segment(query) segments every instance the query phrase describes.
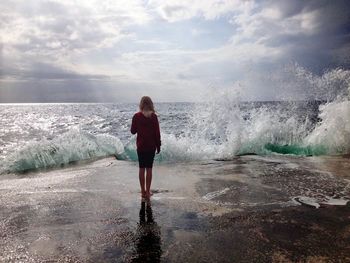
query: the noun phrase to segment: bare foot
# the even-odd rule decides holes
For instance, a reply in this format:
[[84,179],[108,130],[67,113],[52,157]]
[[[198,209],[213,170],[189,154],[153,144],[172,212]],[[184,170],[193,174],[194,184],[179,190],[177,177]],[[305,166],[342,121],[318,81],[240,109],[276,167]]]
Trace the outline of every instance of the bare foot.
[[147,193],[144,191],[141,192],[141,197],[143,198],[147,198]]

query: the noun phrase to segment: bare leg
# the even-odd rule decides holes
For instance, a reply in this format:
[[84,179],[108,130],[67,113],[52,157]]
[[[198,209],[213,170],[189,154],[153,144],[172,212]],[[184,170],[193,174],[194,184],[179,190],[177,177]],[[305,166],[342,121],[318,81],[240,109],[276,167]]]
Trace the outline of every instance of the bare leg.
[[152,168],[146,168],[146,194],[149,198],[152,194],[150,191],[152,179]]
[[142,197],[145,197],[146,196],[145,183],[145,168],[139,168],[139,177],[141,192]]

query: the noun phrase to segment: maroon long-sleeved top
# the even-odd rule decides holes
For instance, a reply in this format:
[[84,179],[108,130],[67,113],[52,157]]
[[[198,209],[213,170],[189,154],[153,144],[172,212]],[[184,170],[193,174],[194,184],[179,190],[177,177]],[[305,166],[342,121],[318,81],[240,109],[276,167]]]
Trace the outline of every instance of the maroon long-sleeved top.
[[132,119],[131,132],[133,134],[137,133],[137,137],[136,142],[137,146],[137,150],[141,152],[154,151],[157,149],[158,152],[160,150],[161,142],[160,131],[158,119],[156,114],[152,113],[150,117],[146,117],[142,112],[139,112],[134,115]]

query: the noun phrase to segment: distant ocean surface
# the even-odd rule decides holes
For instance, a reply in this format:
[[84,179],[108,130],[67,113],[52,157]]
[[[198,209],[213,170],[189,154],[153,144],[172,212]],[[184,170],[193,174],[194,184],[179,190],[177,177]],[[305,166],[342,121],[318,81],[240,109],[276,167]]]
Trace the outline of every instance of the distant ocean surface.
[[[314,101],[288,102],[239,102],[228,97],[208,103],[155,103],[157,113],[159,117],[162,137],[162,153],[156,156],[157,162],[181,162],[211,159],[230,159],[237,155],[252,154],[262,155],[281,154],[304,155],[339,155],[348,153],[350,148],[349,123],[349,101],[325,102]],[[132,115],[138,110],[138,105],[125,103],[115,104],[0,104],[0,118],[1,122],[0,137],[0,174],[20,172],[41,168],[58,167],[82,160],[92,160],[113,155],[122,160],[136,161],[135,137],[129,133]]]

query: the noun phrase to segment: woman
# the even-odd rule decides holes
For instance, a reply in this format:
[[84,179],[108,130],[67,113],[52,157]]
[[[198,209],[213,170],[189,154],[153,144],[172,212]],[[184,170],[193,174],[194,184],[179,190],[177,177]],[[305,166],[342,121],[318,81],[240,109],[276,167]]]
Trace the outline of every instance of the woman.
[[[146,96],[141,98],[139,106],[140,111],[135,114],[132,119],[131,131],[132,135],[137,133],[136,145],[137,143],[137,150],[139,165],[139,178],[141,190],[141,194],[142,198],[149,198],[152,194],[150,190],[152,179],[152,170],[155,152],[159,153],[160,151],[161,142],[159,124],[157,116],[155,112],[153,103],[150,97]],[[145,170],[146,172],[146,185],[145,182]]]

